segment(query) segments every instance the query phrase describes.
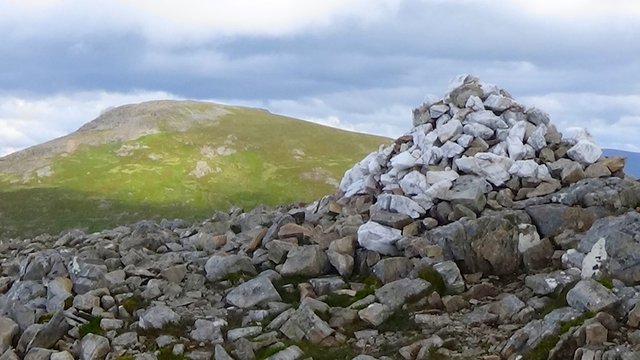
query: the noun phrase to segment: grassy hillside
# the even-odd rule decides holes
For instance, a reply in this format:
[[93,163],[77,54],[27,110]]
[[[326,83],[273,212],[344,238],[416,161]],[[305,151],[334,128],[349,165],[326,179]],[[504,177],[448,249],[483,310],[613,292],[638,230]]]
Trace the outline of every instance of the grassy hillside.
[[[90,231],[149,218],[172,218],[199,219],[207,217],[213,210],[225,210],[232,206],[250,208],[260,204],[274,205],[302,201],[311,201],[334,191],[345,170],[388,139],[338,130],[254,109],[225,107],[225,112],[210,121],[196,121],[178,131],[172,126],[176,116],[164,122],[162,113],[157,114],[157,129],[133,140],[117,141],[102,141],[96,144],[78,146],[71,152],[62,152],[54,156],[37,171],[21,172],[0,171],[0,238],[32,236],[43,232],[56,233],[69,228],[84,228]],[[82,135],[86,137],[88,131],[102,131],[99,126],[85,126]],[[38,149],[29,149],[37,157]]]

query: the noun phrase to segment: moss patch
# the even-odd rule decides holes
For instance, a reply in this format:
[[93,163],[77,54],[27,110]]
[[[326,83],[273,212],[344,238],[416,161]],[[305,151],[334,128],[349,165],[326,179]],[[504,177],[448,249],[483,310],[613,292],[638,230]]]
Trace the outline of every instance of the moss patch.
[[139,296],[135,295],[133,296],[128,298],[121,301],[120,305],[124,307],[124,308],[128,313],[132,315],[138,310],[144,307],[145,303],[143,299]]
[[285,349],[287,347],[281,344],[276,344],[272,346],[271,346],[258,350],[255,354],[256,360],[263,360]]
[[540,341],[540,343],[523,356],[522,360],[547,360],[549,353],[558,342],[561,336],[567,332],[573,327],[582,325],[586,320],[596,315],[595,313],[588,311],[574,319],[566,322],[561,323],[558,331],[553,335],[547,336]]
[[240,272],[233,273],[226,276],[225,280],[229,281],[233,286],[235,286],[254,277],[255,276],[250,274],[243,272],[245,271],[238,271]]
[[397,310],[384,322],[376,328],[381,332],[397,332],[414,331],[418,331],[419,327],[411,317],[411,313],[407,310],[402,308]]
[[614,288],[613,281],[610,277],[603,275],[599,275],[595,280],[599,283],[605,287],[609,289],[613,289]]
[[38,324],[44,324],[48,322],[55,314],[56,313],[47,313],[40,316],[40,317],[37,321]]
[[445,360],[449,359],[449,357],[437,351],[440,349],[437,347],[432,347],[429,351],[427,356],[427,360]]
[[360,353],[356,351],[347,344],[339,345],[328,347],[312,344],[308,342],[295,343],[304,353],[304,358],[312,358],[315,360],[351,360]]
[[554,310],[564,307],[568,306],[566,298],[568,293],[577,283],[577,281],[566,285],[559,291],[553,294],[550,298],[550,300],[540,312],[539,315],[541,318],[545,316]]
[[431,285],[431,290],[436,292],[441,295],[446,295],[447,293],[446,286],[444,281],[441,275],[436,270],[431,267],[426,267],[418,272],[418,277],[424,280],[429,282]]
[[174,346],[165,346],[167,347],[160,348],[157,357],[158,360],[183,360],[187,358],[182,354],[178,355],[173,354],[172,350]]
[[101,327],[100,326],[100,321],[103,319],[100,317],[92,317],[88,322],[84,324],[79,327],[79,333],[81,337],[83,337],[88,334],[90,333],[98,335],[103,335],[103,331]]
[[189,333],[189,330],[193,324],[187,321],[183,321],[178,323],[170,323],[166,325],[160,329],[142,329],[138,330],[139,335],[146,336],[154,339],[162,335],[169,335],[173,336],[177,338],[184,337]]
[[337,307],[346,308],[358,301],[363,299],[369,295],[374,294],[376,287],[368,286],[356,292],[355,296],[351,296],[346,294],[340,294],[332,293],[328,294],[324,302],[331,307]]
[[303,283],[308,281],[309,277],[299,276],[286,276],[288,277],[283,277],[273,283],[274,286],[280,295],[283,302],[294,305],[296,308],[300,301],[300,293],[298,289],[298,284]]
[[135,356],[131,354],[125,354],[120,356],[114,359],[118,360],[135,360]]

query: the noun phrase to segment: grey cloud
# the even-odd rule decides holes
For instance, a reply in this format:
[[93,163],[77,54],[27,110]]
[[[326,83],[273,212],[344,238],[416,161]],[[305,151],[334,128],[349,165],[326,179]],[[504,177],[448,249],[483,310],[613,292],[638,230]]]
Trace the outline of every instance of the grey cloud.
[[[637,75],[640,71],[640,43],[634,40],[640,32],[640,22],[620,18],[614,27],[607,18],[582,23],[553,18],[531,17],[511,2],[404,0],[395,11],[374,22],[355,22],[349,17],[334,21],[330,27],[276,37],[254,36],[213,37],[206,42],[153,44],[144,33],[131,27],[116,27],[111,31],[47,34],[45,30],[28,35],[10,36],[0,47],[0,93],[45,97],[49,94],[96,90],[126,93],[136,90],[161,90],[179,97],[214,99],[268,107],[272,111],[341,125],[348,128],[394,136],[406,131],[410,124],[410,110],[421,102],[427,94],[442,96],[452,78],[461,73],[472,73],[509,90],[516,98],[549,111],[566,129],[593,119],[596,129],[603,122],[614,128],[635,130],[620,119],[636,119],[637,112],[618,100],[640,91]],[[580,94],[605,95],[600,106],[593,106],[591,97]],[[598,132],[602,141],[612,145],[615,140],[603,130]]]

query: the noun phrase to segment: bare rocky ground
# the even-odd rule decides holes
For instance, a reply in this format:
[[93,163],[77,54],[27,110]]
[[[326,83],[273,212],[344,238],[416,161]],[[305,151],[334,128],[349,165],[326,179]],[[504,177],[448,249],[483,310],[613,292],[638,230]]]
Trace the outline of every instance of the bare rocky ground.
[[74,231],[59,235],[0,241],[0,360],[13,359],[307,359],[640,359],[640,208],[640,183],[623,175],[623,159],[602,157],[599,146],[584,132],[575,139],[563,139],[543,111],[518,104],[502,89],[465,76],[445,98],[424,104],[414,111],[414,128],[392,145],[368,156],[346,173],[338,193],[307,206],[223,211],[196,225],[179,220],[145,221],[92,234]]

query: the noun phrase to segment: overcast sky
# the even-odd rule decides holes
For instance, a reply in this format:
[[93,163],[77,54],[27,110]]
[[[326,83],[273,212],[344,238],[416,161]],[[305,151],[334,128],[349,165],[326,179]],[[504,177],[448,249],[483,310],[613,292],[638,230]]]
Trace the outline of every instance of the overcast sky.
[[470,73],[506,89],[521,103],[539,107],[551,114],[553,122],[566,133],[577,127],[587,127],[602,146],[640,152],[640,1],[632,0],[187,0],[0,0],[0,156],[74,131],[109,107],[161,98],[209,99],[225,103],[263,107],[275,112],[353,130],[395,137],[411,129],[410,111],[430,95],[441,97],[457,74]]

